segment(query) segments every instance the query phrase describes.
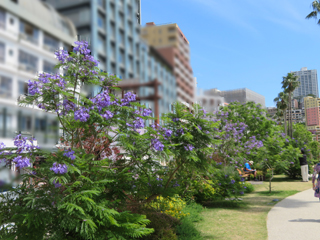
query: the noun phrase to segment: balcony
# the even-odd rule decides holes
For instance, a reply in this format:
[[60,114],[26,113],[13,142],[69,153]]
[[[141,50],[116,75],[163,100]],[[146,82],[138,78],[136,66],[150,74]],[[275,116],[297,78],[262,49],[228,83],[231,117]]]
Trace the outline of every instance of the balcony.
[[19,62],[18,69],[20,70],[34,74],[37,70],[38,69],[34,67],[34,66],[26,64],[20,63]]
[[22,39],[27,41],[33,44],[38,45],[38,38],[34,38],[33,36],[28,35],[24,33],[20,33],[19,35],[19,39]]

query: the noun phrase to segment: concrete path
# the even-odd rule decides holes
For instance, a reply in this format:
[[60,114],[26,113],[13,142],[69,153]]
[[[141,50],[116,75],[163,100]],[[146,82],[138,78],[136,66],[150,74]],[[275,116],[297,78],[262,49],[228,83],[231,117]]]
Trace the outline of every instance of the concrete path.
[[277,204],[272,208],[268,214],[267,222],[268,236],[268,240],[319,240],[320,238],[319,234],[317,232],[320,227],[320,203],[319,199],[314,197],[314,191],[311,189],[299,193],[289,197],[283,200]]

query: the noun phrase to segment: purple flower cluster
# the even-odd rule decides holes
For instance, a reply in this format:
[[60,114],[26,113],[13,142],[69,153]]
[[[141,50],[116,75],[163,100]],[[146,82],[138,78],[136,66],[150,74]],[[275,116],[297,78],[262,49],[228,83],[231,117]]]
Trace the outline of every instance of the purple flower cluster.
[[165,135],[166,137],[170,137],[172,134],[172,130],[168,129],[165,129]]
[[232,179],[231,182],[231,184],[234,184],[235,182],[236,181]]
[[18,156],[13,159],[13,161],[16,165],[16,167],[20,168],[29,167],[31,166],[29,158],[21,156],[21,155]]
[[62,186],[62,184],[60,184],[58,180],[57,183],[54,179],[53,183],[56,189],[57,188],[58,188]]
[[114,115],[111,111],[107,110],[106,110],[104,114],[101,114],[101,116],[107,120],[111,119]]
[[157,139],[151,139],[151,143],[155,150],[159,151],[163,151],[164,145]]
[[133,122],[134,126],[133,124],[134,129],[139,129],[144,128],[144,120],[142,118],[138,117],[136,117],[136,118]]
[[57,51],[54,53],[56,57],[60,62],[60,63],[64,64],[67,60],[71,60],[71,58],[69,58],[69,56],[68,51],[61,49],[58,51]]
[[79,109],[74,112],[74,119],[77,120],[82,121],[80,122],[85,122],[89,119],[90,115],[89,114],[89,110],[87,108],[83,107]]
[[53,167],[49,169],[52,171],[56,173],[57,174],[63,174],[67,173],[68,169],[67,171],[67,165],[65,164],[58,164],[55,162],[54,164],[53,162]]
[[14,139],[14,144],[17,148],[17,153],[21,153],[27,151],[25,152],[29,152],[31,151],[39,148],[38,146],[34,145],[34,143],[35,139],[31,138],[28,139],[27,137],[22,137],[21,134],[18,134]]
[[194,148],[195,147],[191,144],[187,144],[187,146],[184,146],[185,150],[188,151],[192,151]]
[[179,118],[173,118],[172,121],[174,122],[178,122],[179,120]]
[[111,98],[108,92],[108,89],[97,95],[93,98],[91,100],[95,105],[98,109],[99,113],[102,109],[102,108],[107,107],[111,105],[112,105]]
[[64,154],[63,152],[63,156],[65,156],[71,159],[72,160],[76,159],[75,158],[74,153],[75,153],[70,147],[67,151],[66,149]]
[[136,100],[136,95],[131,92],[127,92],[129,93],[124,94],[124,98],[122,99],[121,100],[122,104],[120,105],[124,106],[128,106],[130,103],[131,102],[137,101]]
[[146,117],[147,116],[151,115],[152,111],[151,109],[143,109],[142,116]]
[[62,89],[65,89],[66,83],[66,82],[59,73],[54,74],[46,73],[40,73],[38,79],[38,80],[33,81],[29,80],[28,82],[28,86],[29,94],[32,95],[38,94],[42,95],[44,90],[52,91],[50,87],[49,86],[45,86],[45,84],[53,83],[57,86]]

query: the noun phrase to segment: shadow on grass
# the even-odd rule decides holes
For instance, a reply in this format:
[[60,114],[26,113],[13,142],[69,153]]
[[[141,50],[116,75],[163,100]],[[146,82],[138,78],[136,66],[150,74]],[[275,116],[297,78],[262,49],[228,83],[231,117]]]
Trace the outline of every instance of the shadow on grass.
[[272,192],[266,191],[260,191],[254,192],[258,195],[263,196],[268,196],[281,197],[279,198],[290,196],[295,194],[301,191],[294,190],[290,190],[288,191],[270,191]]
[[243,208],[247,208],[249,203],[248,202],[233,200],[215,200],[217,201],[203,202],[202,205],[208,208],[226,208],[230,209]]

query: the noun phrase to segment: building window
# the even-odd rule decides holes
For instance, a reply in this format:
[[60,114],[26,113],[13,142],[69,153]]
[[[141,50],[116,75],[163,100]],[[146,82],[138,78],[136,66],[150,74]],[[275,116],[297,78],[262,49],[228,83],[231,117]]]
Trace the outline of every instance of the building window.
[[110,9],[110,18],[113,20],[115,20],[115,8],[113,4],[111,2]]
[[128,42],[129,46],[129,52],[132,53],[133,53],[133,42],[131,38],[130,37]]
[[4,98],[5,97],[11,97],[12,95],[12,79],[8,77],[2,76],[0,76],[0,97]]
[[98,26],[103,29],[105,28],[104,22],[105,22],[103,17],[99,14],[98,17]]
[[139,62],[136,62],[136,72],[137,76],[140,76],[140,66]]
[[115,31],[115,27],[114,23],[111,23],[110,26],[111,30],[112,38],[115,38],[116,32]]
[[101,50],[103,53],[105,50],[105,41],[99,34],[98,39],[98,50]]
[[39,32],[39,30],[31,25],[31,24],[25,22],[21,20],[20,21],[20,36],[26,40],[34,44],[38,44]]
[[124,52],[121,50],[119,54],[119,63],[125,64],[124,63]]
[[10,18],[10,24],[13,25],[14,25],[14,19],[12,18]]
[[116,75],[116,66],[113,62],[111,65],[111,71],[113,75]]
[[47,50],[51,52],[53,52],[59,49],[59,44],[58,40],[52,37],[45,33],[44,35],[43,42],[43,47]]
[[111,46],[112,56],[115,61],[116,58],[116,51],[115,44],[113,43],[111,43]]
[[168,30],[168,32],[175,32],[176,28],[174,27],[169,27]]
[[5,25],[6,21],[6,18],[5,11],[4,11],[0,9],[0,29],[5,29],[6,23]]
[[128,5],[127,8],[127,15],[129,19],[131,19],[132,11],[132,7]]
[[26,131],[31,130],[31,117],[29,116],[21,116],[21,119],[19,119],[20,121],[21,131]]
[[129,70],[132,71],[133,71],[133,60],[131,56],[129,59]]
[[4,63],[5,61],[5,44],[1,42],[0,43],[0,63]]
[[55,65],[55,64],[49,62],[45,60],[43,62],[43,71],[47,73],[53,73],[57,72],[57,69],[54,69]]
[[23,81],[19,81],[18,84],[18,94],[21,95],[27,95],[28,93],[28,83]]
[[38,67],[38,58],[32,55],[21,50],[19,50],[19,69],[22,70],[27,71],[33,73],[34,73],[37,71]]
[[120,27],[124,28],[124,15],[121,13],[119,13],[119,19]]
[[124,32],[120,30],[119,35],[119,40],[120,44],[124,45]]
[[35,129],[36,131],[40,131],[44,132],[46,129],[46,121],[47,120],[43,119],[36,118],[35,121]]

